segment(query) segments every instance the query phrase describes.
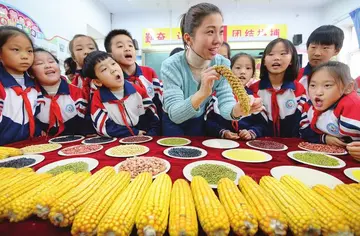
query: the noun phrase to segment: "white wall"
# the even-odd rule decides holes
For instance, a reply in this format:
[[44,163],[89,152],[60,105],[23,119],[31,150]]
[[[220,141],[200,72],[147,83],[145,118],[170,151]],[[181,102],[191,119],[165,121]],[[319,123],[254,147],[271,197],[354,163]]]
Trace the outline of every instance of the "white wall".
[[323,12],[322,20],[324,24],[343,24],[345,20],[348,24],[350,22],[349,19],[349,13],[354,10],[360,7],[360,1],[358,0],[335,0],[329,4],[324,8]]
[[69,40],[76,34],[88,34],[88,25],[95,29],[103,35],[105,35],[110,31],[111,27],[110,13],[102,4],[97,1],[91,0],[56,0],[52,1],[46,0],[3,0],[4,2],[17,8],[35,20],[45,34],[45,38],[51,38],[56,35],[61,36]]
[[[262,24],[287,24],[288,28],[288,37],[291,41],[294,34],[303,34],[303,39],[306,39],[309,35],[321,22],[321,17],[316,9],[310,11],[307,9],[281,9],[277,8],[271,9],[262,7],[256,7],[256,8],[247,6],[243,7],[239,7],[235,9],[223,9],[224,19],[224,25],[231,25]],[[114,14],[112,27],[113,29],[120,28],[128,29],[139,42],[141,48],[142,46],[142,29],[148,27],[155,28],[159,28],[163,27],[167,28],[174,27],[179,27],[179,17],[184,12],[175,12],[175,10],[170,18],[170,12],[162,12],[140,13],[136,14],[132,13],[128,13]]]

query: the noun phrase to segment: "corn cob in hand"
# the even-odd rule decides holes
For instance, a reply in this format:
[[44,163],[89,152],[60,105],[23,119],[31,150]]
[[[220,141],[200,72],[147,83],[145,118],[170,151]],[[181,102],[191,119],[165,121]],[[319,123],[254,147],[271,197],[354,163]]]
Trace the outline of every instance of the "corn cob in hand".
[[236,96],[245,115],[249,115],[250,113],[251,103],[250,105],[251,100],[246,91],[240,80],[230,69],[223,65],[219,65],[214,67],[217,73],[218,73],[227,79],[233,91],[233,92]]

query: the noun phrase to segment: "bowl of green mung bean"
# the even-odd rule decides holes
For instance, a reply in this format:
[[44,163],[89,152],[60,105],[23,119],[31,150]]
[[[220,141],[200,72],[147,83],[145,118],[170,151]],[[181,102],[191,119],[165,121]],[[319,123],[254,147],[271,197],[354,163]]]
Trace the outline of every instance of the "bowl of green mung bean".
[[62,173],[66,171],[72,171],[76,173],[88,171],[90,171],[96,168],[99,164],[98,160],[91,158],[83,157],[79,157],[81,158],[74,158],[66,159],[54,162],[40,168],[35,172],[40,173],[49,173],[55,175]]
[[199,161],[193,162],[184,167],[183,172],[183,176],[190,181],[192,180],[193,176],[201,176],[206,179],[209,184],[210,188],[217,188],[218,181],[222,178],[228,178],[233,181],[237,186],[239,178],[245,174],[243,170],[236,166],[226,162],[213,160],[205,160],[203,161]]
[[182,146],[187,145],[191,143],[191,140],[185,138],[175,137],[166,137],[168,138],[164,138],[157,140],[157,142],[159,145],[171,147],[174,146]]
[[335,169],[341,168],[347,165],[346,164],[346,163],[342,160],[336,157],[322,153],[305,151],[293,151],[287,153],[288,157],[295,161],[305,164],[317,167]]

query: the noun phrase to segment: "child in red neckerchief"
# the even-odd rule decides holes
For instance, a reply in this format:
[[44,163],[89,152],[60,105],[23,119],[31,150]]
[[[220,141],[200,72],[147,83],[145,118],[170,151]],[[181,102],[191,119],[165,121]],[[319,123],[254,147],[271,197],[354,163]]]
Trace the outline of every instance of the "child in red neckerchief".
[[91,117],[95,128],[98,134],[110,137],[122,137],[147,134],[148,135],[159,135],[159,129],[160,125],[158,116],[154,112],[154,105],[148,95],[141,90],[137,90],[132,84],[124,79],[122,70],[118,63],[108,54],[100,51],[96,51],[89,54],[85,59],[84,72],[86,76],[92,79],[95,84],[99,89],[94,94],[91,107]]

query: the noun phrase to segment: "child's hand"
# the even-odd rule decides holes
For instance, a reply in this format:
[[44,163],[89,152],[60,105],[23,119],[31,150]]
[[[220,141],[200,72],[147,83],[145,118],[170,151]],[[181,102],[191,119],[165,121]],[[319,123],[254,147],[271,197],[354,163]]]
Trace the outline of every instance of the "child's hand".
[[226,139],[236,140],[240,138],[239,137],[237,133],[234,133],[228,130],[226,132],[225,130],[223,137]]
[[357,142],[353,142],[347,145],[346,148],[349,153],[352,157],[358,161],[360,161],[360,143],[358,140]]
[[249,140],[253,139],[252,135],[251,134],[249,131],[244,129],[245,130],[240,130],[239,132],[239,136],[241,140]]
[[345,147],[346,145],[347,144],[343,142],[338,138],[330,135],[326,135],[325,140],[326,144],[331,145],[342,147]]
[[48,134],[44,131],[43,132],[42,130],[40,135],[43,137],[47,135]]
[[146,132],[141,130],[139,130],[138,136],[142,136],[146,134]]

